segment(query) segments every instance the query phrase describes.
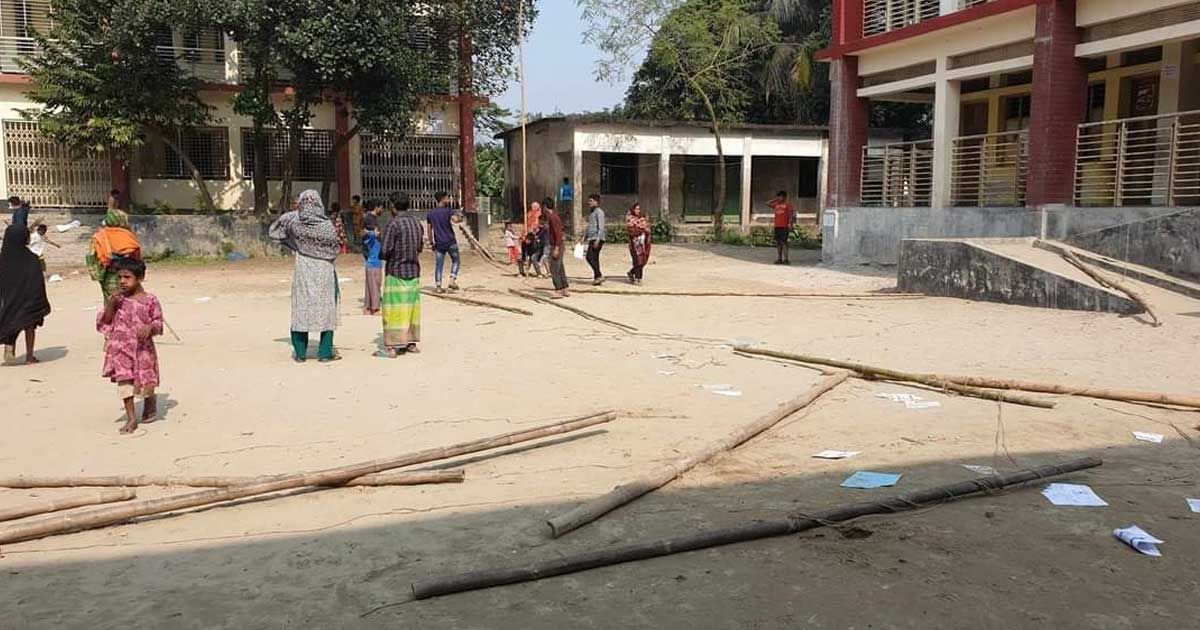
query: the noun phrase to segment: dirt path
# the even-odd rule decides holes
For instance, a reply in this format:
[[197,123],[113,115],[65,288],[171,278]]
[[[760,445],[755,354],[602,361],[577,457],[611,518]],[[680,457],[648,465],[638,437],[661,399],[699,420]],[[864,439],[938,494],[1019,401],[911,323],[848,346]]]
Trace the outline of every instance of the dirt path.
[[[343,322],[336,341],[346,360],[329,365],[291,363],[287,341],[290,265],[285,261],[153,268],[147,281],[183,341],[161,340],[166,417],[128,437],[117,436],[120,409],[111,386],[98,377],[102,342],[93,327],[98,290],[80,274],[50,286],[55,311],[40,335],[43,365],[0,369],[7,435],[0,456],[0,474],[135,474],[253,475],[326,467],[494,434],[600,408],[623,409],[620,421],[552,446],[467,460],[464,485],[312,491],[0,548],[0,628],[134,627],[677,628],[1184,628],[1200,617],[1200,531],[1183,498],[1196,497],[1200,414],[1063,397],[1054,411],[1005,406],[889,384],[850,381],[786,424],[657,492],[557,542],[546,539],[543,519],[746,422],[817,381],[812,370],[731,355],[728,343],[754,343],[917,370],[1011,376],[1195,394],[1200,350],[1200,303],[1147,288],[1166,324],[1156,329],[1120,317],[947,300],[793,300],[577,295],[570,303],[642,330],[635,336],[503,293],[525,285],[468,256],[462,283],[470,295],[530,309],[532,317],[425,299],[422,355],[389,361],[371,357],[379,336],[378,320],[358,314],[363,272],[353,256],[342,260]],[[1085,454],[1100,454],[1106,465],[1074,480],[1092,485],[1111,505],[1103,509],[1055,508],[1031,488],[902,516],[865,519],[854,528],[752,543],[368,612],[381,605],[405,601],[412,580],[687,532],[794,510],[813,510],[890,493],[837,487],[855,469],[903,473],[900,492],[968,478],[964,463],[1011,469]],[[871,291],[894,284],[885,272],[769,265],[769,250],[659,247],[645,286],[653,289]],[[1110,530],[1133,522],[1165,540],[1163,559],[1139,556],[1113,539]],[[943,406],[915,411],[874,396],[892,392],[917,393]],[[71,491],[0,491],[0,506]],[[830,462],[809,457],[824,448],[863,451],[854,459]],[[1162,446],[1132,440],[1132,430],[1164,433]],[[741,397],[716,396],[702,387],[719,383],[742,391]],[[614,248],[605,265],[618,278],[626,261]],[[572,259],[569,275],[583,277],[586,266]],[[144,489],[144,498],[178,490]]]

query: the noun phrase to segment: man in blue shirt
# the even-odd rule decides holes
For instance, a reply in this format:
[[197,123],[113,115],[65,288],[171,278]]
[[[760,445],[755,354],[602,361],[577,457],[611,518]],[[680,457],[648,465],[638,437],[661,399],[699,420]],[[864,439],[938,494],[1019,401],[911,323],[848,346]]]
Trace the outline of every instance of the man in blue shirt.
[[436,208],[428,214],[427,219],[432,247],[435,253],[435,290],[440,293],[444,291],[442,285],[445,257],[449,253],[452,262],[449,289],[457,291],[459,288],[457,281],[461,264],[460,253],[453,225],[461,222],[462,216],[451,206],[450,194],[438,191],[435,195]]
[[28,227],[28,219],[30,208],[28,204],[23,202],[17,195],[13,195],[8,200],[10,210],[14,212],[12,224]]
[[570,214],[570,207],[573,202],[574,196],[574,190],[568,177],[564,177],[559,192],[558,205],[562,212]]

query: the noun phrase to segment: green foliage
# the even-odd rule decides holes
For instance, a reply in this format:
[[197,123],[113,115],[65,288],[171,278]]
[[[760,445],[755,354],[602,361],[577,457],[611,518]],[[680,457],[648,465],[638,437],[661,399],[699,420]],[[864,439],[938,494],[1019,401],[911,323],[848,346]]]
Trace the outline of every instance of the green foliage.
[[623,222],[619,223],[614,223],[606,225],[606,243],[628,244],[630,239],[626,223]]
[[659,217],[651,227],[651,237],[654,242],[664,243],[668,243],[672,241],[674,234],[674,227],[670,220],[666,217]]
[[476,177],[476,194],[483,197],[503,197],[504,193],[505,179],[506,155],[503,145],[493,144],[477,144],[476,149],[476,159],[475,163]]

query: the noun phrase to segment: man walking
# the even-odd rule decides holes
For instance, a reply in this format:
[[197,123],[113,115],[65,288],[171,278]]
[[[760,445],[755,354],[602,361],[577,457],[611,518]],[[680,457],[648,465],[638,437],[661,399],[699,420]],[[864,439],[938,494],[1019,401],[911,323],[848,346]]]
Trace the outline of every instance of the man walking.
[[13,213],[12,225],[18,225],[24,227],[28,227],[28,218],[30,211],[30,207],[28,203],[23,203],[19,196],[13,195],[8,200],[9,208]]
[[545,203],[544,214],[549,230],[548,241],[549,257],[548,266],[555,291],[554,298],[564,298],[569,296],[569,284],[566,274],[563,260],[565,243],[563,224],[552,199],[546,198]]
[[435,290],[439,293],[445,292],[442,286],[446,254],[450,254],[451,262],[449,289],[457,291],[459,287],[457,281],[461,265],[460,252],[453,225],[462,221],[461,215],[450,206],[451,201],[449,193],[439,192],[435,194],[436,208],[430,212],[427,219],[429,226],[431,244],[435,254]]
[[593,271],[594,276],[593,285],[601,285],[605,281],[601,270],[600,259],[601,252],[606,238],[606,222],[604,210],[600,206],[601,199],[599,195],[593,194],[588,197],[587,203],[590,210],[584,239],[587,243],[586,259]]
[[777,250],[777,261],[773,264],[780,265],[790,265],[789,250],[789,240],[795,224],[795,212],[793,206],[787,200],[787,191],[779,191],[775,197],[768,204],[774,212],[774,233]]
[[403,193],[396,193],[391,200],[391,211],[393,218],[384,229],[381,244],[380,258],[386,261],[385,275],[381,300],[384,352],[381,356],[392,358],[404,353],[413,354],[419,352],[421,312],[420,293],[420,278],[421,272],[419,258],[424,240],[419,222],[409,214],[409,197]]

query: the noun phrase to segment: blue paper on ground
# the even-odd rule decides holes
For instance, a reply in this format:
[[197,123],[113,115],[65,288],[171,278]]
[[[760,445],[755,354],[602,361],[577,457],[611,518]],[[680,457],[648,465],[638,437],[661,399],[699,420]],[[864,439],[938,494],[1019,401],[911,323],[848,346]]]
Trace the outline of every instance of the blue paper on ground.
[[886,473],[881,473],[865,471],[857,471],[841,483],[841,487],[847,488],[866,489],[871,489],[883,487],[888,487],[896,485],[902,474]]

